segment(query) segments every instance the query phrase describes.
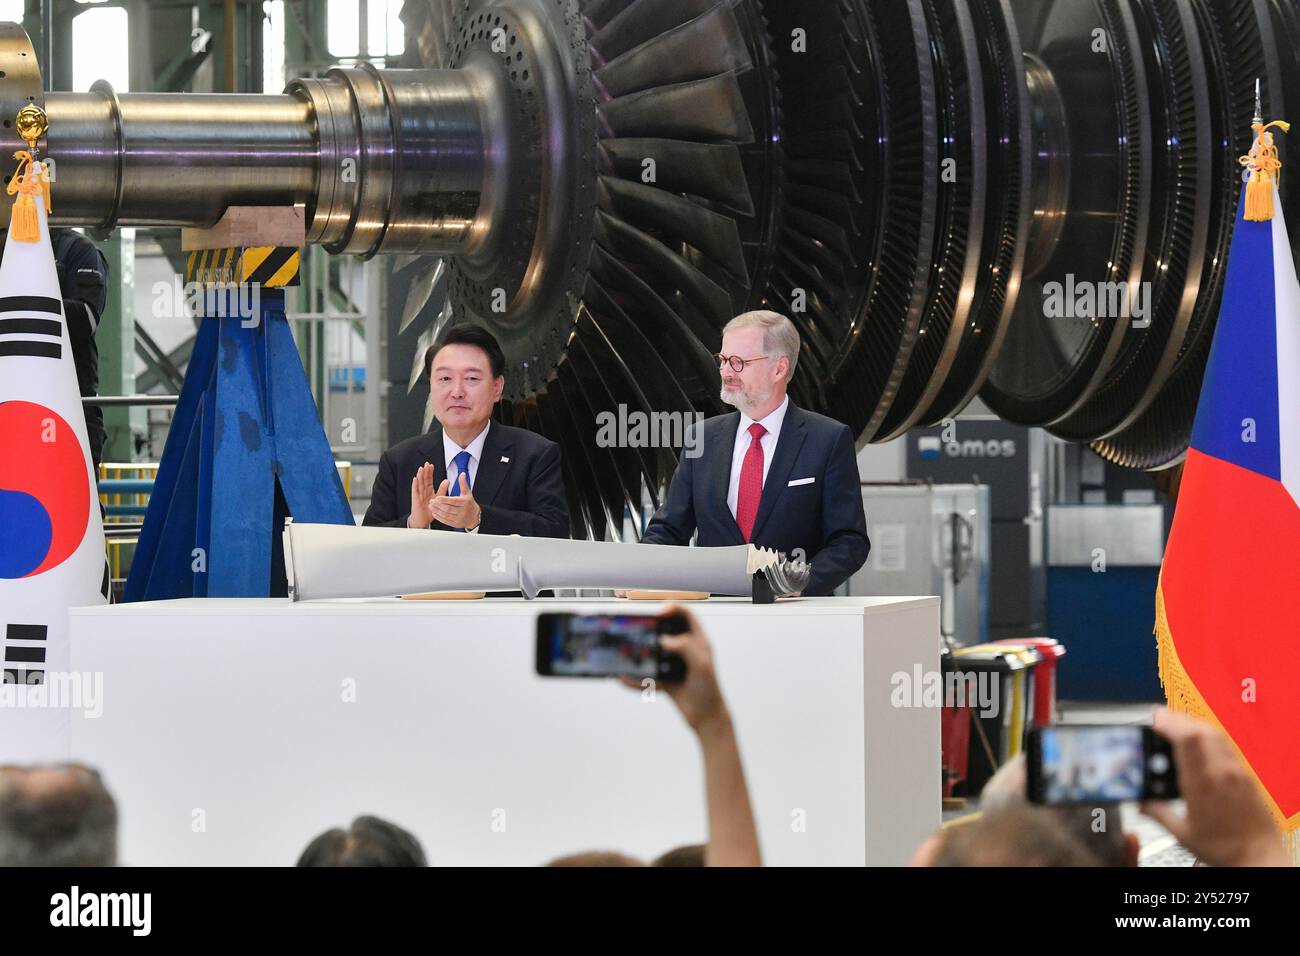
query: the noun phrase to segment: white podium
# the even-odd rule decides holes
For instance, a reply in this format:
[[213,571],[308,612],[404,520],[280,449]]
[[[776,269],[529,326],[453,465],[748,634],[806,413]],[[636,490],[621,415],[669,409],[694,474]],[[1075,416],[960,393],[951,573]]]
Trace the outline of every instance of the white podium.
[[[624,601],[492,599],[468,602],[342,601],[293,603],[274,599],[190,599],[71,610],[71,669],[103,673],[102,716],[72,715],[72,756],[101,769],[120,806],[122,861],[128,865],[291,865],[313,835],[367,813],[404,825],[421,840],[433,865],[537,865],[557,856],[590,849],[615,849],[645,859],[706,836],[703,778],[696,740],[665,693],[652,700],[611,680],[539,678],[534,671],[535,616],[542,611],[657,612],[659,605]],[[758,607],[738,598],[691,604],[713,643],[720,679],[736,725],[766,863],[773,865],[901,865],[940,821],[940,710],[891,705],[893,674],[938,670],[939,599],[927,598],[812,598]]]

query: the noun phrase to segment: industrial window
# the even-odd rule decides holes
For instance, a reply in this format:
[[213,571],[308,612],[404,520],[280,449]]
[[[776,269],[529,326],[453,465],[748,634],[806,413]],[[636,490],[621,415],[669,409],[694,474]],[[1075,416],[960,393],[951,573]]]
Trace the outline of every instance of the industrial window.
[[278,93],[282,91],[287,81],[285,74],[285,12],[283,0],[265,0],[263,7],[264,16],[263,25],[263,91],[269,93]]
[[117,92],[129,91],[129,58],[128,15],[125,8],[115,7],[94,7],[83,11],[73,19],[72,36],[73,91],[86,92],[96,80],[103,79],[108,81]]
[[[340,58],[375,58],[386,59],[399,56],[404,49],[404,31],[399,15],[403,0],[328,0],[327,41],[330,54]],[[361,36],[363,22],[365,26],[365,37]]]

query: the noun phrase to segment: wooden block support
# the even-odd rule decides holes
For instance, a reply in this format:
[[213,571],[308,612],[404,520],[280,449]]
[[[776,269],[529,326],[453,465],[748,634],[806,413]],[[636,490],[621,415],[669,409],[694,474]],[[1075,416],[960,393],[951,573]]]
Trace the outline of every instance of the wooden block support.
[[430,592],[402,595],[400,599],[410,601],[421,601],[444,600],[450,601],[467,600],[479,600],[485,598],[486,592],[446,591],[448,592]]
[[626,592],[626,599],[637,601],[702,601],[709,599],[709,592],[653,590],[633,589]]
[[231,206],[215,225],[209,228],[183,227],[181,231],[182,250],[188,251],[257,246],[271,246],[299,248],[305,245],[305,229],[304,210],[300,207],[265,207]]

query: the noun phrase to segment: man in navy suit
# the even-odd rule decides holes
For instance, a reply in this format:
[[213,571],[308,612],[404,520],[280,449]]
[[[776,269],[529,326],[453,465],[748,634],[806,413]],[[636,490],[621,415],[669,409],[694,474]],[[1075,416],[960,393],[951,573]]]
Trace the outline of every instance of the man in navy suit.
[[491,421],[491,414],[504,389],[504,354],[492,334],[477,326],[464,324],[449,328],[425,356],[425,372],[430,381],[430,401],[436,421],[428,433],[402,441],[383,454],[363,524],[368,525],[568,538],[571,531],[561,471],[560,446],[537,434]]
[[[799,356],[799,336],[789,318],[764,310],[740,315],[725,326],[718,362],[722,381],[721,398],[739,411],[703,421],[702,441],[687,442],[662,508],[655,515],[641,540],[646,543],[686,545],[697,532],[697,546],[728,546],[748,542],[809,561],[813,567],[805,595],[828,595],[865,563],[869,549],[853,436],[845,424],[800,408],[789,401],[786,390]],[[699,449],[698,457],[688,457],[690,449]]]

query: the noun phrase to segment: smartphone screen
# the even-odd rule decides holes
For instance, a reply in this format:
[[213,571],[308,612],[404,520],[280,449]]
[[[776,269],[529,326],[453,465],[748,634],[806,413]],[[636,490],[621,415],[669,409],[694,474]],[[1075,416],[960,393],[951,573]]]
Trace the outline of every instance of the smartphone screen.
[[544,676],[591,677],[627,676],[634,678],[661,678],[658,634],[661,622],[658,617],[645,615],[597,615],[543,614],[538,617],[537,670]]
[[1166,799],[1177,796],[1176,778],[1169,745],[1148,727],[1140,725],[1106,725],[1102,726],[1058,726],[1035,728],[1031,731],[1028,759],[1028,796],[1035,802],[1047,804],[1068,804]]

